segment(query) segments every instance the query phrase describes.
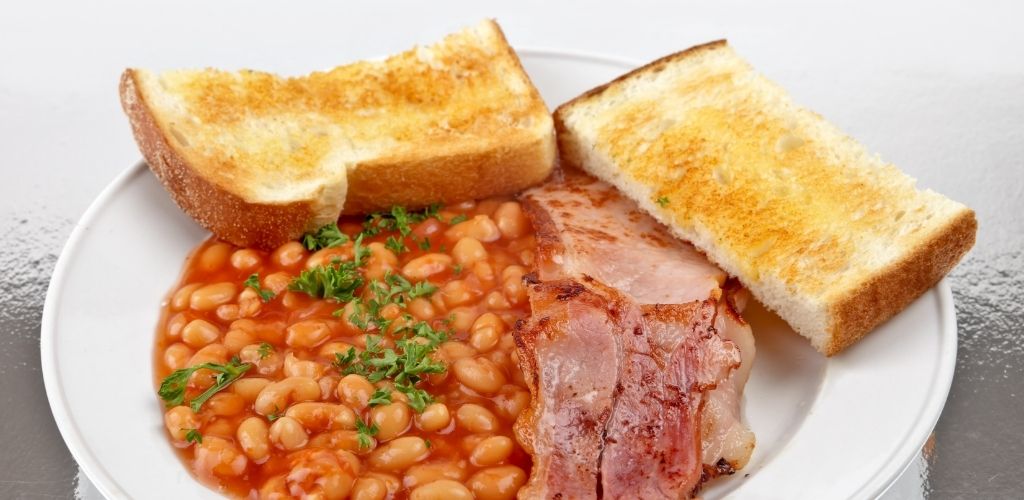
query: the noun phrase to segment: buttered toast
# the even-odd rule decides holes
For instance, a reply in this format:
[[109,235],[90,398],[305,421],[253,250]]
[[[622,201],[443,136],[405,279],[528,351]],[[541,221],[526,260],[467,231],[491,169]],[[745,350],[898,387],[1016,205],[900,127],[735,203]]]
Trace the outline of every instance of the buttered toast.
[[933,191],[916,189],[914,180],[878,158],[816,114],[795,105],[782,89],[756,72],[722,40],[664,57],[588,92],[556,109],[555,124],[563,163],[580,168],[620,188],[678,236],[693,243],[730,274],[738,277],[754,294],[827,356],[840,352],[899,311],[941,279],[973,245],[977,226],[974,211]]
[[398,204],[414,207],[432,203],[476,199],[518,191],[547,177],[553,166],[556,150],[551,116],[495,21],[487,20],[426,47],[419,47],[381,61],[361,62],[292,79],[255,71],[232,72],[212,70],[154,72],[138,69],[127,69],[121,78],[120,98],[144,158],[183,210],[218,236],[238,245],[272,247],[337,219],[340,213],[364,213]]

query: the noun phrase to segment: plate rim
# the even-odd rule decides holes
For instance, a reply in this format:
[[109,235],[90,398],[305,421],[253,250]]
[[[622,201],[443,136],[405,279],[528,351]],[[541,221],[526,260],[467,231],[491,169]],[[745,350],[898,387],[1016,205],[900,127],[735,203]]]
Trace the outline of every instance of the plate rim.
[[[126,494],[85,443],[81,433],[71,416],[64,389],[60,382],[60,368],[56,360],[55,344],[57,336],[56,317],[70,261],[95,218],[136,175],[144,175],[148,169],[144,160],[140,160],[117,175],[97,196],[79,218],[62,248],[47,288],[40,327],[40,357],[43,382],[51,413],[62,437],[76,463],[102,495],[107,498],[127,498]],[[876,498],[885,493],[913,462],[933,431],[947,400],[955,371],[957,352],[957,326],[953,297],[947,279],[943,278],[925,293],[936,292],[940,312],[941,332],[940,354],[926,402],[921,408],[919,419],[882,467],[850,497]],[[644,64],[635,59],[567,49],[530,46],[516,49],[517,55],[535,58],[565,58],[594,63],[619,66],[628,71]],[[825,378],[830,371],[827,364]]]

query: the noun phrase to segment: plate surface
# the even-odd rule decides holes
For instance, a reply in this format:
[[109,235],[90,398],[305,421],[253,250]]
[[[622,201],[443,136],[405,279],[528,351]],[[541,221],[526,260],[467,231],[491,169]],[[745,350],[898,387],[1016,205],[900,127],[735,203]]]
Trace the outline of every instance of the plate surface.
[[[74,230],[59,259],[48,292],[42,323],[41,350],[44,381],[54,417],[72,454],[95,485],[107,498],[222,498],[193,479],[167,442],[153,385],[152,349],[161,300],[177,280],[187,254],[208,234],[182,214],[142,163],[124,172],[92,204]],[[859,499],[879,496],[907,466],[925,442],[941,412],[952,379],[956,355],[956,327],[951,293],[945,280],[860,343],[835,358],[825,360],[783,322],[754,303],[744,315],[753,324],[758,353],[746,393],[745,413],[759,440],[750,464],[736,475],[716,481],[703,498]],[[519,53],[527,70],[551,108],[636,66],[631,62],[551,50],[524,50]]]

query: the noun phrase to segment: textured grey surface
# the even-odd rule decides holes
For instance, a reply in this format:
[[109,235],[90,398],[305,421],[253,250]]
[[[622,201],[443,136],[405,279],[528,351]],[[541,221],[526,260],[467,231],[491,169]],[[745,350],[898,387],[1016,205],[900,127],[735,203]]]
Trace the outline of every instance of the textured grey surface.
[[889,2],[870,0],[837,4],[796,1],[744,4],[733,1],[695,4],[634,1],[625,13],[620,5],[526,0],[501,6],[465,1],[455,3],[359,4],[328,2],[292,9],[228,0],[214,3],[186,0],[154,8],[139,1],[110,1],[101,8],[91,2],[0,2],[0,400],[0,499],[73,498],[78,470],[58,435],[46,403],[39,369],[38,330],[46,284],[57,254],[72,225],[104,186],[138,157],[114,94],[118,73],[125,65],[254,67],[294,72],[323,67],[354,57],[389,53],[490,15],[499,18],[512,42],[523,46],[571,48],[644,60],[724,35],[760,69],[791,91],[798,101],[813,108],[930,187],[976,208],[981,224],[977,247],[949,278],[956,300],[960,346],[956,377],[927,462],[919,462],[893,491],[890,498],[1024,498],[1024,383],[1024,246],[1024,32],[1018,24],[1024,13],[1019,2]]

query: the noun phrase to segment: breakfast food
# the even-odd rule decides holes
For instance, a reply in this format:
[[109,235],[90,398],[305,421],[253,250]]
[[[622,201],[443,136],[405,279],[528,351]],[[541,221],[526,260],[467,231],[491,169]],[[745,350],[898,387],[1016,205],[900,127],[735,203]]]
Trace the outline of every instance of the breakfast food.
[[329,225],[301,242],[288,242],[271,251],[236,246],[213,238],[203,243],[189,260],[183,278],[167,302],[158,332],[156,362],[167,432],[192,471],[204,482],[236,498],[512,498],[528,478],[531,460],[515,439],[512,426],[531,398],[517,362],[512,327],[530,313],[523,277],[535,260],[535,237],[518,201],[495,198],[418,212],[397,208],[362,219],[343,219],[339,226]]
[[556,151],[551,116],[495,22],[488,20],[427,47],[419,47],[380,61],[361,62],[293,79],[255,71],[230,72],[213,70],[155,72],[128,68],[121,79],[121,100],[144,158],[181,208],[217,236],[234,244],[271,249],[337,219],[341,212],[356,214],[384,210],[399,204],[416,208],[437,202],[452,202],[513,193],[542,180],[551,172]]
[[681,238],[694,244],[825,354],[833,356],[900,311],[944,276],[973,245],[977,224],[972,210],[930,190],[917,190],[911,178],[871,154],[818,115],[794,105],[783,90],[756,72],[722,40],[667,56],[594,89],[559,107],[554,114],[562,160],[614,185]]
[[754,355],[752,331],[738,315],[740,290],[726,286],[725,274],[687,244],[672,238],[668,231],[607,184],[571,170],[523,194],[523,204],[537,232],[538,273],[530,287],[531,317],[515,332],[520,362],[534,398],[515,426],[520,441],[534,457],[534,470],[523,492],[523,498],[637,497],[646,498],[688,498],[703,482],[745,466],[754,446],[754,435],[743,422],[739,404]]

